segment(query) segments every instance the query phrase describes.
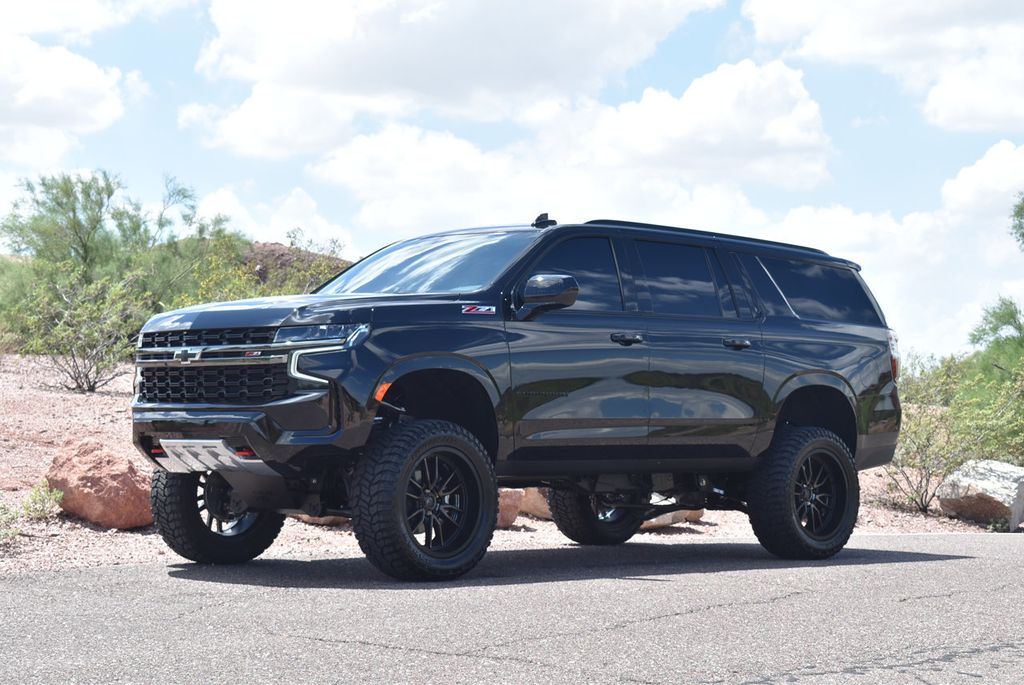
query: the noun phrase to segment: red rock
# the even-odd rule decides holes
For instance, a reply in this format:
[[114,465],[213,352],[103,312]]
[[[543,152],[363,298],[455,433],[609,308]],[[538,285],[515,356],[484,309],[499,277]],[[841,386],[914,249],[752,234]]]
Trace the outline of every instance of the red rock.
[[150,505],[150,476],[137,468],[130,457],[110,449],[97,442],[69,440],[60,448],[46,475],[50,487],[64,492],[60,507],[68,513],[105,528],[129,529],[150,525],[153,521]]
[[310,525],[330,527],[342,526],[350,522],[350,519],[342,516],[330,516],[316,517],[303,514],[295,514],[290,517]]
[[520,510],[520,506],[525,493],[523,489],[503,488],[499,490],[499,511],[497,523],[497,528],[504,529],[510,528],[515,522]]
[[539,488],[531,487],[525,489],[525,494],[520,506],[521,513],[527,514],[539,519],[547,520],[551,520],[551,514],[547,499],[547,488]]

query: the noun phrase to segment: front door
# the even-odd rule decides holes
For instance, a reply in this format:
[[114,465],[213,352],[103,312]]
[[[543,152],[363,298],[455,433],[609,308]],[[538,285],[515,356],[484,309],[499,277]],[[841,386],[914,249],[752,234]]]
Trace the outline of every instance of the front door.
[[509,321],[507,327],[510,352],[515,431],[515,450],[511,461],[533,462],[540,466],[545,463],[601,459],[629,460],[641,455],[646,443],[649,406],[645,375],[648,369],[648,352],[642,318],[637,311],[626,311],[625,300],[633,295],[628,289],[625,296],[617,264],[621,261],[608,237],[570,237],[550,247],[528,270],[524,279],[535,274],[561,274],[575,276],[581,288],[576,303],[568,308],[545,312],[528,321]]
[[653,240],[635,240],[636,251],[640,264],[639,288],[641,309],[645,311],[648,344],[652,360],[649,376],[651,412],[650,429],[650,456],[663,459],[712,459],[717,461],[748,458],[758,429],[769,407],[763,392],[764,360],[760,324],[753,319],[748,306],[737,309],[732,290],[714,251],[705,246]]

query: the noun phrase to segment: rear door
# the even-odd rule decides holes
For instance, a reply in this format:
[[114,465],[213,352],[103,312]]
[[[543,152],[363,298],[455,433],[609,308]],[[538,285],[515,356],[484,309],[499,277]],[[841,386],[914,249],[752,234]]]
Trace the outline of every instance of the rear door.
[[515,460],[550,461],[609,459],[630,459],[639,456],[646,445],[649,406],[645,375],[649,363],[642,318],[638,312],[628,283],[624,290],[619,268],[624,256],[615,250],[609,236],[568,236],[545,250],[525,272],[521,282],[538,273],[574,275],[581,289],[576,303],[568,308],[545,312],[530,321],[508,321],[507,326],[510,353],[515,433]]
[[755,320],[743,290],[733,290],[713,246],[656,238],[634,240],[638,271],[639,306],[645,318],[652,365],[648,377],[651,411],[649,442],[652,457],[671,459],[744,459],[749,457],[759,425],[766,420],[770,407],[764,392],[764,356],[759,322]]

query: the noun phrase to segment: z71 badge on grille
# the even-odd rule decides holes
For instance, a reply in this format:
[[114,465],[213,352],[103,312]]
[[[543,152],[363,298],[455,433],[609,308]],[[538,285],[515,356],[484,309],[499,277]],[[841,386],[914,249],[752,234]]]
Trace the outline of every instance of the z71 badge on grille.
[[467,315],[496,315],[496,306],[466,305],[462,305],[462,314]]

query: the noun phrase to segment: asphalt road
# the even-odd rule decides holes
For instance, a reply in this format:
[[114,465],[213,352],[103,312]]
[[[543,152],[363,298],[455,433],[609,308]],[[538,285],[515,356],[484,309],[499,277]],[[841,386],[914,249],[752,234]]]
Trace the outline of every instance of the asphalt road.
[[72,570],[0,577],[0,682],[273,682],[558,683],[562,682],[1019,683],[1024,679],[1024,535],[855,536],[847,550],[826,563],[789,563],[770,558],[752,541],[634,543],[613,549],[558,548],[517,551],[493,550],[475,572],[459,582],[442,585],[397,584],[382,578],[364,559],[258,561],[242,567],[212,568],[181,563]]

